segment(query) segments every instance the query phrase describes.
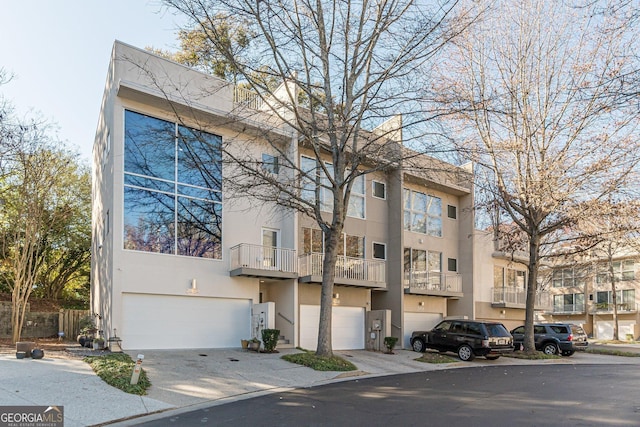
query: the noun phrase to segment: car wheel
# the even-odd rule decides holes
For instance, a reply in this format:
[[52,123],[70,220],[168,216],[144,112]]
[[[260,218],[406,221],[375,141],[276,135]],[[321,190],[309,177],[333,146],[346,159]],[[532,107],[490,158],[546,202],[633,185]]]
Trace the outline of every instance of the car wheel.
[[562,351],[562,356],[571,356],[576,352],[572,350]]
[[488,360],[496,360],[501,356],[486,356],[484,357]]
[[475,356],[471,347],[470,346],[465,344],[458,348],[458,357],[463,361],[471,361],[473,360]]
[[413,341],[412,346],[413,350],[417,352],[424,352],[426,348],[426,346],[423,340],[419,338],[417,338]]
[[557,346],[553,343],[545,343],[542,349],[543,353],[547,354],[548,355],[553,355],[557,354],[558,350]]

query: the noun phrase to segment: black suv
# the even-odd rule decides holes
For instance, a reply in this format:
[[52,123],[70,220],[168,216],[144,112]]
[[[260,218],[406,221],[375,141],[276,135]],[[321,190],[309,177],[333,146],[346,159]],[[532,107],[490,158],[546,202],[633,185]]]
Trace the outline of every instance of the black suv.
[[[536,349],[550,355],[561,353],[564,356],[570,356],[574,354],[576,350],[583,350],[587,348],[588,344],[587,336],[582,327],[573,324],[563,323],[540,323],[534,325],[534,340]],[[524,326],[519,326],[511,331],[516,349],[520,349],[524,340]]]
[[430,331],[413,331],[410,342],[414,351],[423,352],[428,348],[434,349],[443,352],[449,351],[456,352],[462,361],[471,361],[476,356],[483,356],[490,360],[496,360],[501,354],[513,352],[513,338],[503,324],[495,322],[471,320],[443,320]]

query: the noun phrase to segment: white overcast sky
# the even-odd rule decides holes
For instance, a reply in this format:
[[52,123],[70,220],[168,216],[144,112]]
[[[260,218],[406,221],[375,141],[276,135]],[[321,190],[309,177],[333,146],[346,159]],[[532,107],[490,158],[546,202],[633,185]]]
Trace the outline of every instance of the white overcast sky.
[[148,46],[172,50],[177,46],[176,33],[180,20],[161,6],[159,0],[0,0],[0,67],[15,76],[10,83],[0,86],[0,95],[11,102],[20,115],[38,114],[49,121],[57,124],[58,138],[79,151],[82,157],[88,161],[91,153],[112,45],[116,39],[140,48]]

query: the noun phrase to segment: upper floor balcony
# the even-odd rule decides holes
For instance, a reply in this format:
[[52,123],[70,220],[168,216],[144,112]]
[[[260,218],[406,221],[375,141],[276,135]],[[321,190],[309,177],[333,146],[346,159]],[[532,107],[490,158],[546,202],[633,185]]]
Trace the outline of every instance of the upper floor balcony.
[[288,279],[298,277],[297,268],[297,255],[295,250],[275,247],[249,244],[244,243],[235,246],[230,249],[230,276],[237,276],[260,277],[276,279]]
[[[386,288],[386,265],[385,261],[377,260],[371,260],[342,256],[338,256],[335,269],[335,276],[334,283],[340,285],[344,285],[383,289]],[[309,283],[322,283],[322,278],[324,253],[307,253],[299,256],[299,281]]]
[[[617,311],[619,314],[634,313],[638,313],[638,304],[634,302],[626,302],[622,303],[617,303]],[[592,312],[597,313],[613,313],[614,309],[614,303],[597,303],[593,305]]]
[[437,273],[426,271],[409,270],[405,271],[404,282],[404,292],[410,294],[426,295],[439,296],[453,298],[458,298],[463,296],[462,289],[462,277],[458,274],[451,274]]
[[577,304],[553,304],[552,314],[585,314],[585,307],[584,303],[579,303]]
[[[495,308],[517,308],[526,309],[526,290],[521,288],[509,287],[496,287],[492,289],[492,300],[491,305]],[[551,310],[552,306],[551,301],[551,296],[548,292],[538,291],[536,294],[536,300],[534,304],[534,310]]]

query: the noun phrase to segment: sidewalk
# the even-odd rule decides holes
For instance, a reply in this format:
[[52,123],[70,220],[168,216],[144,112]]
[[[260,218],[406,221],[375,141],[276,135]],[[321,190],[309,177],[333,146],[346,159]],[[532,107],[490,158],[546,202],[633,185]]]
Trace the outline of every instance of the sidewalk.
[[112,424],[119,426],[132,426],[151,419],[193,410],[203,406],[211,406],[279,391],[375,376],[447,369],[505,365],[544,364],[611,363],[640,365],[640,359],[577,353],[571,357],[554,360],[533,361],[503,357],[493,362],[479,357],[472,362],[458,362],[446,364],[431,364],[414,361],[420,354],[406,350],[397,350],[392,355],[361,350],[334,352],[355,364],[359,371],[347,372],[320,372],[282,360],[281,355],[298,352],[294,349],[284,349],[274,354],[249,352],[238,349],[203,349],[199,350],[162,350],[128,352],[134,359],[139,352],[145,355],[143,365],[153,385],[143,397],[127,394],[108,385],[98,378],[81,358],[59,358],[52,352],[46,354],[43,360],[16,359],[14,354],[5,353],[0,355],[0,405],[64,405],[65,427]]

